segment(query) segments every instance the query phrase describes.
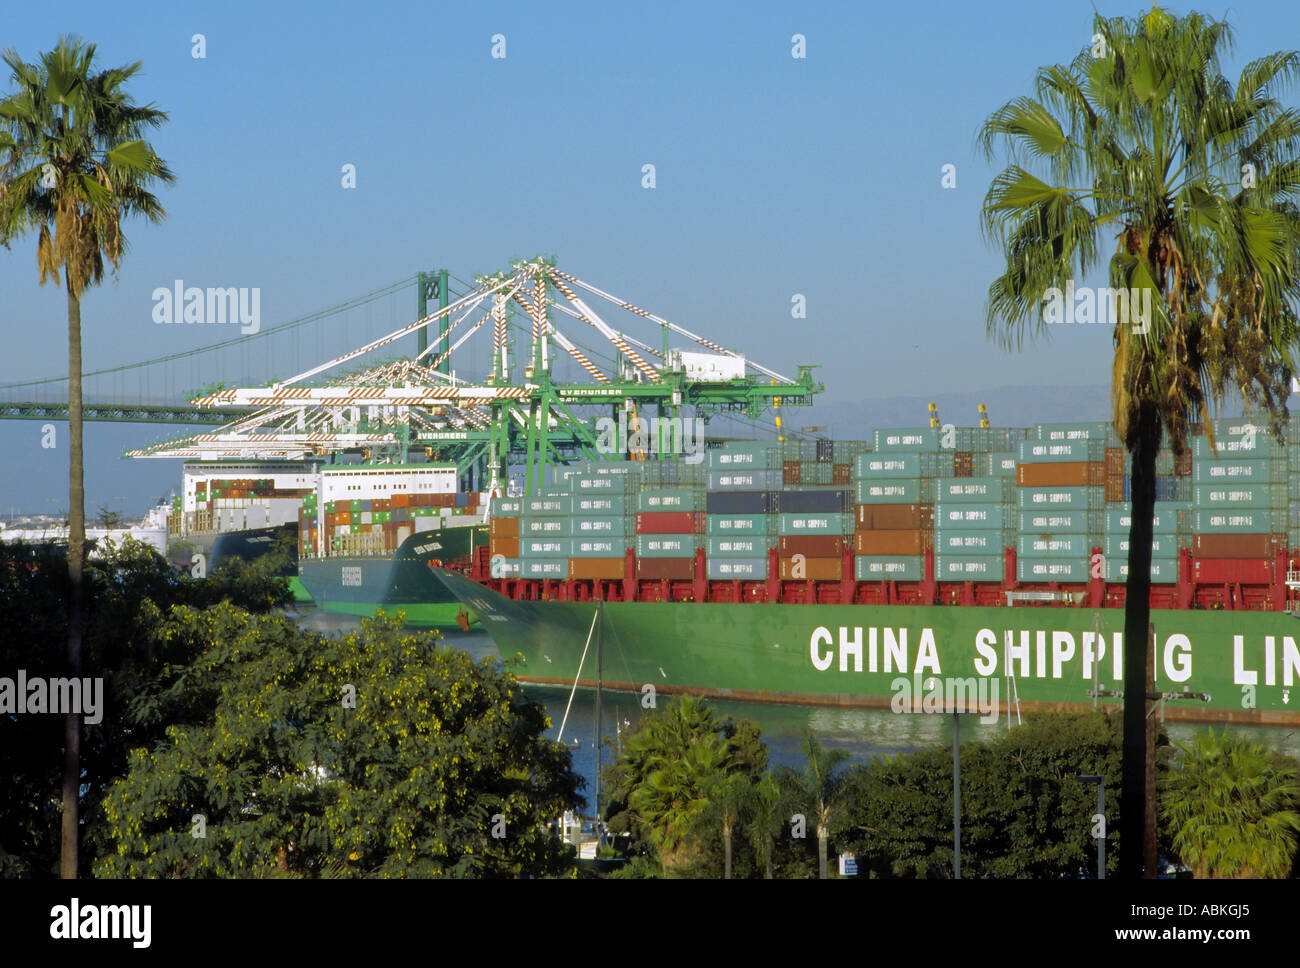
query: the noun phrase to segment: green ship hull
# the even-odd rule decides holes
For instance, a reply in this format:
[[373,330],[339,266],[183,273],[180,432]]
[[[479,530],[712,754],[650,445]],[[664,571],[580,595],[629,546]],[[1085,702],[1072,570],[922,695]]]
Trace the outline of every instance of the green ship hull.
[[388,614],[404,613],[408,625],[421,627],[464,628],[466,623],[473,625],[477,620],[434,574],[431,564],[470,558],[474,549],[488,544],[488,529],[481,524],[412,534],[390,555],[333,555],[299,559],[299,581],[319,609],[331,613],[367,618],[381,607]]
[[[1040,708],[1092,709],[1096,691],[1103,706],[1121,702],[1123,610],[1066,608],[606,602],[600,631],[604,687],[618,690],[678,692],[732,699],[922,711],[923,696],[962,692],[944,682],[963,680],[988,693],[1003,714]],[[1192,695],[1164,702],[1163,716],[1172,720],[1300,725],[1300,620],[1278,612],[1152,610],[1151,620],[1156,632],[1155,687],[1158,692]],[[439,570],[437,574],[458,598],[476,611],[504,659],[519,657],[515,675],[527,682],[596,686],[595,602],[514,601],[456,573]],[[1100,620],[1101,648],[1093,629]]]

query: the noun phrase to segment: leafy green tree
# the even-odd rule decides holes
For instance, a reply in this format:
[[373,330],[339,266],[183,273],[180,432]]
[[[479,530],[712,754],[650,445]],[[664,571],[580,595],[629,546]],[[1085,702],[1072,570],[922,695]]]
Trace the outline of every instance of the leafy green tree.
[[516,680],[487,659],[477,664],[460,650],[440,647],[434,634],[406,635],[396,618],[370,618],[353,634],[331,639],[302,631],[283,614],[254,616],[223,603],[202,611],[177,607],[157,630],[157,640],[183,639],[201,646],[176,686],[187,693],[210,698],[213,712],[208,720],[168,728],[163,742],[133,751],[127,775],[113,784],[102,805],[110,846],[95,866],[97,876],[263,876],[276,871],[301,876],[481,876],[558,875],[567,868],[573,853],[546,826],[579,802],[577,778],[566,749],[543,736],[550,724],[540,706],[525,699]]
[[[996,144],[1005,144],[1012,163],[993,180],[983,205],[983,228],[1005,253],[1006,269],[989,287],[988,329],[1010,347],[1046,333],[1048,295],[1105,262],[1114,310],[1128,309],[1114,329],[1113,397],[1115,429],[1133,455],[1133,498],[1124,640],[1131,645],[1147,641],[1156,453],[1166,430],[1175,453],[1186,452],[1191,422],[1203,418],[1212,441],[1207,400],[1220,405],[1231,391],[1267,413],[1278,436],[1296,363],[1299,226],[1294,196],[1300,187],[1300,114],[1277,100],[1278,88],[1300,74],[1300,55],[1290,51],[1269,54],[1245,65],[1235,87],[1220,71],[1219,58],[1232,42],[1229,26],[1194,13],[1178,18],[1155,7],[1139,20],[1094,18],[1094,38],[1070,64],[1040,67],[1032,96],[1015,98],[990,115],[979,138],[991,158]],[[1127,648],[1123,796],[1126,805],[1121,872],[1134,878],[1143,871],[1146,648]],[[1107,259],[1099,236],[1105,231],[1119,241]]]
[[[106,261],[116,272],[127,245],[120,223],[125,216],[140,215],[157,224],[165,217],[164,209],[148,188],[153,181],[170,182],[174,176],[142,136],[168,119],[166,114],[149,106],[137,106],[125,88],[141,64],[95,71],[95,45],[64,37],[55,49],[41,55],[37,63],[26,63],[11,49],[3,57],[12,73],[13,91],[0,102],[0,240],[7,248],[11,240],[35,228],[40,283],[62,281],[66,292],[69,354],[70,479],[66,675],[81,676],[83,584],[85,527],[82,412],[81,299],[86,289],[102,281]],[[61,873],[67,879],[78,875],[81,722],[71,713],[65,719],[65,761],[63,774]]]
[[809,814],[815,824],[818,843],[818,877],[823,879],[827,878],[827,851],[832,825],[838,818],[844,803],[844,775],[840,768],[849,757],[844,751],[824,748],[810,730],[803,741],[803,749],[808,762],[804,773],[800,774],[788,767],[781,768],[776,775],[777,782],[791,793],[794,803]]
[[[963,877],[1032,878],[1078,877],[1095,870],[1095,788],[1077,783],[1078,774],[1101,774],[1110,792],[1118,788],[1121,770],[1119,721],[1102,715],[1035,714],[1007,734],[987,743],[967,743],[961,750]],[[843,814],[836,838],[858,855],[859,870],[872,876],[940,878],[953,876],[952,749],[939,746],[854,768],[845,779],[849,807]],[[1118,807],[1113,798],[1107,800],[1108,870],[1115,870]]]
[[[276,608],[290,597],[284,580],[255,577],[256,568],[235,568],[200,581],[182,576],[150,547],[128,538],[119,547],[107,542],[88,564],[85,576],[84,674],[104,678],[102,720],[83,726],[81,814],[83,860],[88,871],[103,846],[99,802],[108,783],[126,772],[129,750],[161,741],[167,724],[202,721],[211,715],[210,696],[202,700],[176,686],[179,674],[195,656],[188,641],[160,638],[155,631],[174,605],[202,608],[223,601],[261,613]],[[63,735],[62,723],[55,716],[0,716],[0,776],[5,776],[9,795],[0,799],[0,876],[47,877],[57,873],[60,844],[60,790]],[[0,546],[0,669],[49,678],[65,674],[55,644],[64,636],[68,583],[65,555],[21,544],[5,543]]]
[[1290,874],[1300,837],[1300,774],[1296,762],[1244,737],[1208,730],[1197,735],[1192,744],[1178,747],[1180,754],[1164,776],[1160,795],[1162,819],[1170,835],[1174,852],[1198,877],[1283,878]]

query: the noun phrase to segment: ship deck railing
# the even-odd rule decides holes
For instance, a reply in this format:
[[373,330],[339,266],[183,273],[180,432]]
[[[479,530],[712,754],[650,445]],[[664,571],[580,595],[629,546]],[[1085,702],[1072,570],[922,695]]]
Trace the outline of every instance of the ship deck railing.
[[1009,607],[1021,602],[1033,603],[1044,602],[1062,602],[1072,604],[1081,604],[1086,596],[1086,592],[1078,592],[1042,590],[1029,591],[1019,590],[1008,590],[1004,592]]

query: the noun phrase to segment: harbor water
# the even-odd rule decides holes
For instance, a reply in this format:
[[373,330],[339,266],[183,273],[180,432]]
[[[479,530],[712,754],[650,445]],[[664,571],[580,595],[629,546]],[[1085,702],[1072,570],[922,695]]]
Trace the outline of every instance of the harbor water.
[[[710,699],[706,701],[719,717],[747,718],[758,726],[769,753],[769,764],[802,770],[806,762],[802,749],[804,737],[810,731],[825,748],[844,750],[852,763],[915,751],[932,745],[951,745],[952,716],[940,714],[897,714],[887,710],[744,702]],[[596,740],[596,690],[547,685],[525,685],[525,695],[543,705],[551,721],[550,735],[570,746],[575,771],[586,780],[587,812],[593,811],[597,769]],[[603,763],[616,755],[620,733],[633,725],[644,711],[640,694],[605,690],[602,697],[601,725],[606,742]],[[1300,758],[1300,731],[1287,727],[1230,726],[1233,731],[1253,738],[1289,756]],[[500,657],[497,649],[487,632],[444,631],[444,644],[462,650],[476,659]],[[327,634],[348,632],[360,625],[355,617],[329,614],[308,606],[299,612],[302,627]],[[1005,734],[1014,721],[1014,714],[987,725],[971,714],[959,717],[960,742],[988,741]],[[1179,722],[1165,724],[1173,742],[1187,744],[1208,726]],[[659,695],[657,701],[660,705],[670,697]]]

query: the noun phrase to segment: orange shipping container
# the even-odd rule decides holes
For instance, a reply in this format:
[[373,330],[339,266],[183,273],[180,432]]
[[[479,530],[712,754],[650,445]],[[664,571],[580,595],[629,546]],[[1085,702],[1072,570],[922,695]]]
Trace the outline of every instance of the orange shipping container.
[[815,580],[819,581],[842,580],[842,558],[832,558],[780,557],[779,562],[779,575],[782,580]]
[[392,508],[405,508],[409,507],[409,499],[408,495],[404,493],[395,494],[390,498]]
[[493,517],[489,524],[489,534],[490,538],[503,537],[519,537],[519,517]]
[[1024,487],[1064,487],[1087,486],[1089,478],[1088,462],[1057,462],[1053,463],[1017,463],[1017,485]]
[[345,512],[337,512],[334,516],[334,523],[338,525],[351,525],[351,511]]
[[854,542],[855,551],[857,555],[888,556],[910,556],[921,555],[932,542],[925,540],[933,535],[919,530],[871,530],[856,532]]
[[583,580],[618,580],[625,578],[625,560],[621,558],[570,558],[569,563],[569,578]]
[[499,537],[491,536],[489,543],[491,556],[499,555],[508,558],[519,558],[519,537]]
[[1109,503],[1120,503],[1124,502],[1124,480],[1123,476],[1107,476],[1105,483],[1105,500]]

